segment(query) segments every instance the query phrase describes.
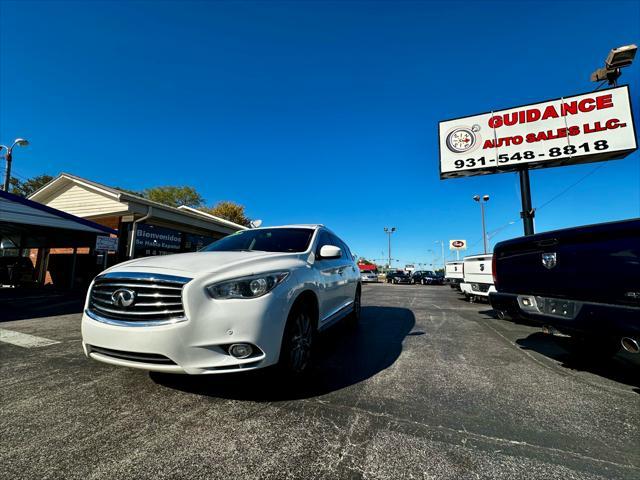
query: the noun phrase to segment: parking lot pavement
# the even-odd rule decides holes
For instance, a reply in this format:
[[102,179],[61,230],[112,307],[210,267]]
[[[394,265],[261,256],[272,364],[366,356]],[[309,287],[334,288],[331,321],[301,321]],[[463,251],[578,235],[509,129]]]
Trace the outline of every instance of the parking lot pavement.
[[638,360],[624,354],[598,366],[576,365],[562,340],[541,335],[538,329],[491,318],[487,304],[468,304],[446,286],[364,285],[362,323],[355,329],[338,326],[320,338],[317,361],[308,381],[288,385],[267,371],[225,376],[194,377],[162,375],[103,365],[82,356],[79,313],[3,322],[0,329],[58,342],[22,346],[0,341],[0,373],[1,411],[0,478],[360,478],[560,478],[565,479],[640,478],[640,397]]

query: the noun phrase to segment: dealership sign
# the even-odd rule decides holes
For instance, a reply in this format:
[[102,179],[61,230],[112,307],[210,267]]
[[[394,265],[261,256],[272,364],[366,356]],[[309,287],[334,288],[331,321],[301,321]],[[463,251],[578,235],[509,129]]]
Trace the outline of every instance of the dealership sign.
[[95,251],[118,251],[118,237],[98,236],[97,235],[96,240]]
[[466,240],[450,240],[449,243],[449,249],[452,250],[466,250],[467,247]]
[[600,161],[622,158],[637,149],[636,134],[632,116],[629,87],[624,86],[580,95],[445,121],[439,122],[440,175],[441,179],[515,171],[524,165],[530,169]]

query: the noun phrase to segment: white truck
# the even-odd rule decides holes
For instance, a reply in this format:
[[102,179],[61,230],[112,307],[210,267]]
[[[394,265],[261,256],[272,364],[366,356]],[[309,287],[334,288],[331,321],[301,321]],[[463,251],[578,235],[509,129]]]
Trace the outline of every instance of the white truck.
[[496,291],[494,284],[492,272],[492,266],[493,254],[483,254],[465,257],[463,261],[463,279],[460,285],[460,290],[470,302],[474,302],[480,298],[484,298],[488,300],[489,294]]
[[452,261],[446,263],[445,268],[445,281],[449,284],[451,288],[460,290],[460,284],[463,279],[463,261]]

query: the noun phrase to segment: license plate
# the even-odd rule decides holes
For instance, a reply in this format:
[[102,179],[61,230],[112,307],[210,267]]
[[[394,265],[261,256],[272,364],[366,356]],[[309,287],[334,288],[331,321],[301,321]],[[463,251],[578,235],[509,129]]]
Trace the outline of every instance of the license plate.
[[556,299],[540,297],[536,297],[536,301],[539,311],[545,314],[567,318],[574,319],[579,309],[579,304],[573,301],[561,299]]

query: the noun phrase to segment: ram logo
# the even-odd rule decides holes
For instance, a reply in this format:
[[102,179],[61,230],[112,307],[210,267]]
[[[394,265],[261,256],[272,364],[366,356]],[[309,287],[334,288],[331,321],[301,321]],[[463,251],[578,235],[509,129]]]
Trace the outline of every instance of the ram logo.
[[543,253],[541,258],[543,266],[548,269],[551,269],[555,267],[557,263],[557,256],[555,252],[551,253]]

